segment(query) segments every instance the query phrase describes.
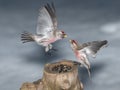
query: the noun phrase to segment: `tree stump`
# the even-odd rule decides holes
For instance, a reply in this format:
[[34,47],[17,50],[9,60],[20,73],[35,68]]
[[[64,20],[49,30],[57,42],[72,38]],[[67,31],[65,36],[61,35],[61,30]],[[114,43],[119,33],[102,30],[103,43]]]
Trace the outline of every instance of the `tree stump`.
[[63,60],[62,61],[50,64],[46,64],[44,68],[43,78],[38,80],[39,81],[36,81],[32,83],[24,83],[20,89],[21,90],[83,90],[83,86],[81,82],[79,81],[78,74],[78,66],[73,63],[73,61]]

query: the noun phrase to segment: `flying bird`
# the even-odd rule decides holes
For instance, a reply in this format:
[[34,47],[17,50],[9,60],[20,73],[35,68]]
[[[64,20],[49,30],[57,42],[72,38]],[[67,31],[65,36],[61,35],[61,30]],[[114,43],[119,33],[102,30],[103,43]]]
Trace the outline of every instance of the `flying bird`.
[[21,34],[21,41],[22,39],[23,43],[30,42],[32,41],[37,43],[37,44],[42,46],[45,47],[45,52],[49,52],[48,51],[53,49],[52,43],[54,43],[56,41],[67,37],[67,33],[66,35],[65,32],[61,30],[58,30],[57,26],[58,26],[56,15],[56,11],[53,3],[49,4],[44,5],[41,9],[40,7],[39,11],[38,22],[37,23],[36,34],[34,34],[27,32],[26,31]]
[[107,40],[99,41],[94,41],[81,44],[80,45],[77,41],[73,40],[69,40],[70,44],[72,49],[75,54],[75,55],[78,60],[78,62],[81,62],[79,63],[78,64],[82,63],[80,64],[85,67],[86,68],[87,68],[89,76],[90,78],[90,63],[88,59],[88,57],[89,55],[93,57],[96,57],[97,52],[103,47],[107,46],[108,41]]

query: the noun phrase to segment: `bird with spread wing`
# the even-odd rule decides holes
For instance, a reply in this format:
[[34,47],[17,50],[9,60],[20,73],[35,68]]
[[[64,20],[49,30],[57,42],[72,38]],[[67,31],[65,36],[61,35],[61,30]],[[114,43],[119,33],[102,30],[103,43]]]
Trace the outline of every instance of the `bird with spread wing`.
[[89,76],[90,78],[90,64],[88,59],[88,55],[91,55],[92,57],[96,57],[97,52],[103,47],[107,46],[108,41],[107,40],[99,41],[94,41],[81,44],[80,45],[77,41],[73,40],[69,40],[70,44],[72,49],[75,54],[75,55],[78,60],[78,62],[81,62],[77,64],[81,64],[81,65],[86,67],[88,71]]
[[49,52],[48,51],[53,49],[52,44],[53,43],[56,41],[67,37],[67,35],[63,32],[65,31],[58,30],[57,26],[58,22],[57,24],[56,11],[53,3],[49,4],[44,5],[41,9],[40,7],[39,13],[37,25],[36,34],[32,34],[28,32],[26,32],[26,31],[21,34],[21,39],[23,42],[24,43],[33,41],[37,43],[37,44],[45,47],[45,52]]

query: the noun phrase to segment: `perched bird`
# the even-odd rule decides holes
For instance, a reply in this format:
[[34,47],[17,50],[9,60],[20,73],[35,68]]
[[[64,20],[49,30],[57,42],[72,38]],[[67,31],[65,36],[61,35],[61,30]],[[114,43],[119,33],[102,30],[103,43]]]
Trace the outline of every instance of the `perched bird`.
[[107,46],[108,41],[107,40],[99,41],[94,41],[81,44],[80,45],[77,41],[73,40],[69,40],[70,44],[72,49],[75,54],[75,55],[78,60],[78,62],[81,62],[79,63],[78,64],[82,63],[81,64],[81,65],[86,67],[88,71],[89,76],[90,78],[90,64],[88,59],[88,55],[91,55],[92,57],[96,57],[96,55],[98,51],[99,49],[100,51],[100,48]]
[[57,25],[56,11],[53,3],[49,4],[44,5],[41,9],[40,7],[39,13],[37,25],[36,32],[36,34],[32,34],[28,32],[26,32],[26,31],[21,34],[21,39],[23,42],[24,43],[33,41],[37,43],[37,44],[45,47],[45,52],[49,52],[48,51],[53,49],[52,44],[53,43],[56,41],[67,37],[67,35],[63,32],[65,31],[58,30]]

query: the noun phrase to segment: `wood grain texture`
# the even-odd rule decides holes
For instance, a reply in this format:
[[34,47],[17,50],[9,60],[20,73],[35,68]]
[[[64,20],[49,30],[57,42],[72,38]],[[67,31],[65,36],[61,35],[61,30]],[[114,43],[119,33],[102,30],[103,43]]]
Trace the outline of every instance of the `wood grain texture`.
[[[21,90],[83,90],[83,86],[81,82],[79,81],[78,72],[78,66],[73,63],[72,61],[68,60],[62,60],[59,62],[48,64],[46,64],[44,68],[43,78],[36,81],[32,83],[28,83],[28,82],[23,84],[20,89]],[[72,68],[69,71],[65,72],[59,72],[51,70],[56,66],[60,65],[62,65],[60,64],[69,66]]]

